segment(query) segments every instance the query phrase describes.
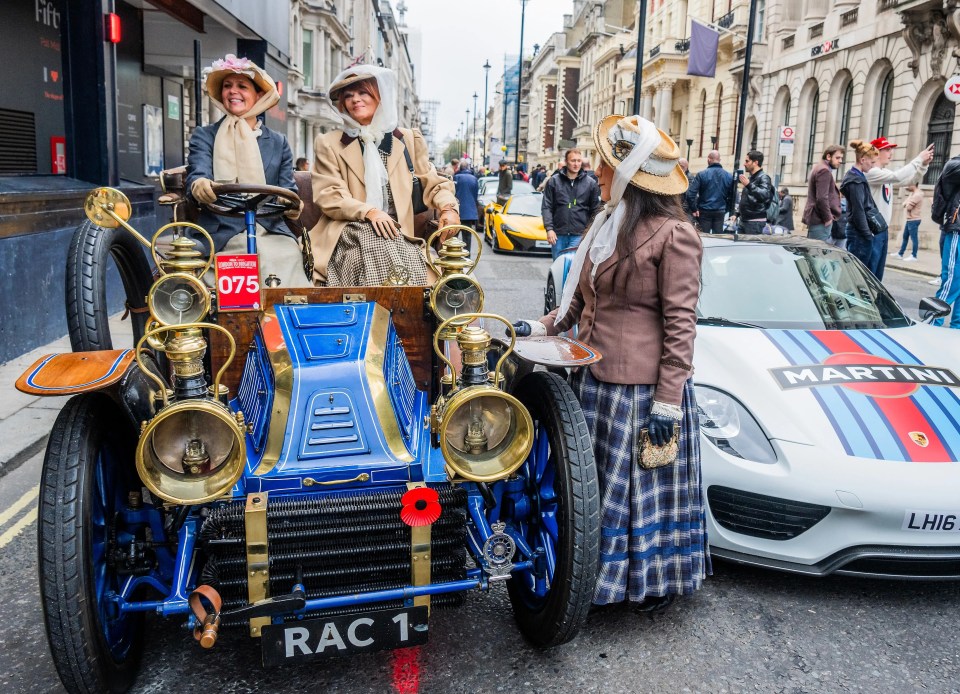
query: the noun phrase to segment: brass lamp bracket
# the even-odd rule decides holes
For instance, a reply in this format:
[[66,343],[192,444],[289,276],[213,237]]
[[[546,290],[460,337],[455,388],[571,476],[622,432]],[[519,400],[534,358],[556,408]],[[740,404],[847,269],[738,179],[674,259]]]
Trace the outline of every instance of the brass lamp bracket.
[[[267,531],[267,512],[268,492],[248,494],[244,513],[248,588],[248,602],[252,604],[270,597],[269,582],[269,557]],[[260,637],[262,628],[270,623],[270,617],[256,617],[249,620],[250,637]]]
[[[431,563],[432,559],[431,540],[431,532],[432,524],[411,527],[411,582],[413,586],[425,586],[431,584]],[[429,615],[430,601],[430,595],[413,597],[414,606],[427,606]],[[407,484],[408,489],[427,487],[424,482],[411,482]]]

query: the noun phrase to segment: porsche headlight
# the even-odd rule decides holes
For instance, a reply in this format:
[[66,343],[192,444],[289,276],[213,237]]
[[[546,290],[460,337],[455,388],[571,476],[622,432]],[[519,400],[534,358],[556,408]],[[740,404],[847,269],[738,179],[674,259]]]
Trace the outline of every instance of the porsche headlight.
[[696,385],[695,389],[699,421],[701,432],[718,448],[728,454],[750,461],[764,463],[775,463],[777,459],[775,451],[756,420],[739,401],[723,392],[709,387]]

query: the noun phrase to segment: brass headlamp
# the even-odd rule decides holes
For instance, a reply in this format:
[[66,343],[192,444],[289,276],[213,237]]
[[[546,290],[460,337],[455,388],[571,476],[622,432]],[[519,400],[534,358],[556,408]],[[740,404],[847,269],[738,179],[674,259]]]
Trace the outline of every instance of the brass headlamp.
[[431,267],[440,278],[431,290],[429,302],[432,311],[442,321],[452,319],[439,338],[444,341],[456,339],[458,331],[473,319],[463,320],[460,316],[483,311],[484,294],[480,285],[471,275],[482,254],[482,240],[475,230],[462,225],[453,225],[439,230],[432,235],[428,241],[428,249],[438,235],[451,229],[463,229],[475,236],[478,249],[476,260],[471,259],[465,243],[455,236],[444,241],[439,252],[439,259],[435,261],[428,260]]
[[[434,349],[451,370],[451,389],[446,397],[441,396],[433,408],[431,422],[452,477],[479,482],[493,482],[509,476],[527,459],[533,444],[533,421],[527,409],[513,396],[498,387],[501,382],[500,366],[513,349],[515,338],[512,327],[506,319],[492,314],[474,313],[446,320],[440,326],[434,339]],[[455,336],[462,355],[462,367],[459,382],[453,365],[439,347],[440,336],[452,321],[462,318],[472,321],[478,318],[496,319],[506,324],[512,335],[511,343],[499,360],[492,374],[488,370],[487,357],[492,337],[486,329],[472,325],[464,328]]]

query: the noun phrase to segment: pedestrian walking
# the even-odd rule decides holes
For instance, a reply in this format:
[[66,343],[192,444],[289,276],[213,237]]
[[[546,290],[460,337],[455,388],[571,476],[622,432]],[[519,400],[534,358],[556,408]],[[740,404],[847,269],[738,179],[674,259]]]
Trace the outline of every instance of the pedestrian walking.
[[[933,158],[935,148],[931,144],[909,163],[904,166],[894,170],[886,168],[892,157],[893,150],[899,146],[881,136],[870,142],[878,151],[875,165],[866,176],[875,203],[888,228],[891,224],[894,187],[920,182]],[[887,254],[886,242],[883,247],[876,275],[882,281]]]
[[794,211],[793,200],[786,187],[781,187],[778,192],[780,202],[778,217],[776,221],[776,226],[783,232],[793,232],[794,228],[793,209]]
[[[538,321],[520,321],[515,325],[525,333],[554,335],[578,325],[578,337],[603,352],[604,360],[580,370],[572,377],[594,445],[600,488],[601,538],[599,571],[593,602],[598,605],[630,601],[646,612],[667,607],[675,595],[688,595],[700,588],[711,567],[705,528],[697,407],[691,378],[702,245],[695,228],[684,219],[680,200],[688,183],[678,164],[680,153],[675,141],[649,121],[635,115],[605,117],[593,135],[602,161],[597,171],[606,208],[595,219],[572,263],[558,308]],[[647,454],[655,449],[665,454],[676,442],[677,456],[672,463],[650,469]]]
[[733,175],[721,166],[719,150],[711,150],[707,157],[708,166],[691,179],[685,198],[687,207],[698,220],[701,231],[713,234],[722,233],[726,214],[732,211],[732,203]]
[[887,240],[887,227],[872,196],[866,175],[874,166],[879,152],[872,144],[859,140],[854,140],[849,145],[854,151],[854,163],[844,177],[840,187],[847,201],[848,207],[847,241],[849,250],[879,279],[878,272],[882,266],[881,261],[885,259]]
[[[910,192],[903,204],[906,218],[901,246],[899,252],[893,255],[906,262],[913,262],[917,260],[917,256],[919,243],[918,232],[921,219],[921,211],[924,195],[917,184],[911,184],[905,187]],[[912,254],[904,259],[904,254],[907,248],[908,242],[912,242]]]
[[808,176],[807,197],[801,222],[807,225],[807,238],[829,242],[846,238],[844,230],[840,228],[840,237],[833,236],[835,222],[839,226],[838,220],[841,214],[840,192],[836,182],[836,171],[843,165],[844,153],[841,145],[831,145],[825,150],[821,160],[813,166]]
[[582,155],[579,149],[569,149],[565,155],[565,165],[547,181],[543,194],[541,214],[554,260],[563,250],[577,245],[595,215],[601,207],[599,186],[597,180],[582,169]]
[[597,174],[595,172],[591,167],[590,161],[587,159],[583,159],[582,169],[585,174],[591,176],[594,180],[598,180]]
[[[941,228],[940,246],[941,252],[941,265],[940,286],[936,297],[951,305],[952,309],[949,321],[949,328],[960,329],[960,275],[958,264],[960,257],[960,155],[952,158],[947,162],[935,187],[932,214],[933,221],[939,224]],[[942,326],[946,318],[939,318],[934,321],[934,325]]]
[[513,184],[513,177],[509,169],[509,165],[505,160],[501,159],[499,163],[499,176],[497,194],[497,204],[504,206],[509,198],[512,194]]
[[546,177],[545,169],[542,164],[538,164],[531,177],[531,183],[534,189],[538,190],[540,186],[544,181]]
[[776,194],[773,184],[770,178],[762,168],[764,157],[763,153],[757,150],[750,150],[744,158],[745,173],[739,176],[739,181],[743,187],[741,194],[737,215],[738,233],[743,234],[762,234],[766,225],[772,221],[769,217],[769,210]]
[[[455,189],[460,211],[460,224],[467,226],[473,226],[478,232],[482,231],[478,221],[478,183],[477,179],[466,162],[462,162],[458,171],[453,178]],[[468,253],[471,249],[471,243],[472,235],[466,232],[462,232],[461,237],[465,244]]]

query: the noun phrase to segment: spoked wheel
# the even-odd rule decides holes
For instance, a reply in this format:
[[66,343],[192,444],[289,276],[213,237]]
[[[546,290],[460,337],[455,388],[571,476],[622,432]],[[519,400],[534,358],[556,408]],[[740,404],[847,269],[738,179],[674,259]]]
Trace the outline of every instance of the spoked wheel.
[[109,314],[107,290],[109,269],[113,261],[123,286],[127,306],[130,310],[134,336],[132,347],[142,337],[148,316],[146,298],[153,280],[151,268],[141,247],[131,234],[122,228],[108,229],[86,222],[76,229],[71,240],[66,269],[66,299],[68,326],[72,350],[77,351],[114,350],[109,327]]
[[552,274],[548,278],[545,293],[545,300],[544,313],[549,314],[553,309],[557,307],[558,302],[557,301],[556,289]]
[[535,424],[535,441],[529,457],[517,474],[524,480],[527,503],[509,509],[504,520],[517,527],[527,544],[537,552],[533,570],[514,572],[508,587],[516,619],[522,634],[535,645],[544,648],[563,644],[573,639],[586,619],[592,601],[598,567],[600,522],[598,481],[592,446],[582,411],[573,391],[561,377],[547,372],[534,372],[522,380],[514,394],[529,410]]
[[135,444],[130,428],[122,425],[124,416],[106,396],[95,393],[76,395],[62,410],[52,430],[42,470],[38,536],[40,590],[51,653],[60,678],[68,692],[123,692],[130,688],[137,674],[142,647],[142,614],[120,614],[107,595],[119,591],[121,578],[114,572],[109,554],[113,540],[127,531],[117,526],[117,514],[126,502],[129,491],[139,488],[132,475]]

